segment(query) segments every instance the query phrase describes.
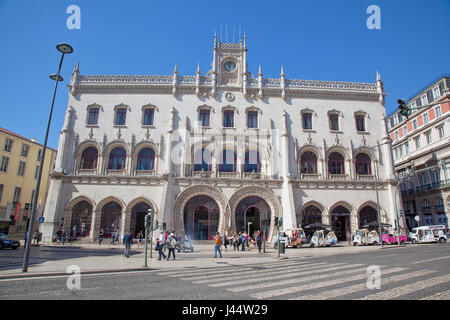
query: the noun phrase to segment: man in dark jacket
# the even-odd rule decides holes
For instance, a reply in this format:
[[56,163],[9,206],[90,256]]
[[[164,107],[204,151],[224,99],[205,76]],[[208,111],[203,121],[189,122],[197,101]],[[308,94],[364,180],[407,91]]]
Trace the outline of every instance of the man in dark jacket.
[[125,250],[124,255],[125,256],[128,258],[129,258],[129,255],[132,243],[133,243],[133,239],[131,234],[129,233],[127,233],[124,235],[123,242],[125,246]]

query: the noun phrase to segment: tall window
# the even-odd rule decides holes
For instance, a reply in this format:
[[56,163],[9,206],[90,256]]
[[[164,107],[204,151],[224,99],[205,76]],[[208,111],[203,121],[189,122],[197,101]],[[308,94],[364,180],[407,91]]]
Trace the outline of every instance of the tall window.
[[98,123],[99,108],[94,108],[94,107],[89,109],[88,122],[89,125],[97,125]]
[[23,144],[22,147],[21,152],[21,156],[23,157],[27,157],[29,149],[29,146],[25,144]]
[[148,108],[144,109],[143,121],[143,125],[153,125],[154,117],[154,109],[152,108]]
[[89,147],[82,151],[80,167],[82,169],[95,169],[97,166],[98,154],[98,150],[94,147]]
[[437,87],[434,87],[432,91],[433,93],[433,98],[434,100],[439,98],[441,96],[440,91],[440,90],[439,86],[435,86]]
[[222,172],[236,172],[237,164],[237,157],[236,153],[231,150],[223,150],[220,160],[219,165],[219,171]]
[[366,131],[365,124],[365,116],[363,115],[356,115],[355,118],[356,123],[356,127],[357,131],[361,132],[365,132]]
[[302,128],[305,130],[312,130],[312,113],[310,112],[304,112],[306,113],[302,113]]
[[417,119],[414,119],[413,122],[413,126],[414,130],[418,128],[418,124]]
[[260,153],[254,150],[249,150],[251,151],[247,151],[245,155],[245,159],[244,172],[261,172],[261,164],[259,154]]
[[438,118],[442,115],[441,106],[442,105],[437,105],[435,108],[435,112],[436,118]]
[[12,147],[13,143],[13,140],[6,138],[5,141],[4,147],[4,151],[11,152]]
[[21,187],[15,187],[15,189],[13,197],[13,202],[17,202],[16,203],[20,201],[21,193]]
[[356,173],[359,175],[370,175],[371,173],[371,161],[370,157],[367,154],[361,153],[356,156],[355,168],[356,166]]
[[2,199],[2,197],[4,185],[2,184],[0,184],[0,202]]
[[409,155],[410,151],[409,146],[409,142],[408,140],[405,144],[405,151],[406,155]]
[[126,113],[127,109],[125,108],[117,108],[116,113],[116,118],[115,125],[125,125],[126,121]]
[[117,147],[111,151],[109,161],[108,169],[116,170],[120,170],[125,168],[126,158],[126,150],[120,147]]
[[432,142],[431,131],[429,131],[425,133],[426,139],[427,144],[430,144]]
[[445,135],[444,126],[443,125],[437,128],[440,140],[441,139],[445,137]]
[[199,116],[200,118],[200,126],[205,127],[209,127],[210,125],[210,110],[202,109],[201,108]]
[[226,127],[234,127],[234,111],[232,110],[225,110],[223,114],[223,126]]
[[329,117],[329,122],[330,130],[339,130],[339,121],[338,114],[330,114]]
[[2,159],[0,169],[1,172],[5,172],[6,174],[8,167],[9,161],[9,157],[7,157],[3,156]]
[[425,123],[426,125],[429,121],[428,113],[427,112],[423,114],[424,125]]
[[408,133],[408,132],[406,124],[404,127],[403,125],[403,134],[405,137]]
[[342,155],[339,153],[335,152],[330,154],[328,161],[329,173],[332,174],[345,174],[344,163],[344,159]]
[[34,178],[36,181],[39,173],[39,169],[40,167],[38,164],[35,169],[35,173]]
[[250,128],[258,128],[258,112],[256,111],[248,111],[247,116],[247,127]]
[[420,137],[418,137],[414,139],[416,150],[420,148]]
[[141,150],[140,151],[138,155],[137,166],[137,170],[154,170],[155,158],[155,153],[153,149],[151,148],[145,148]]
[[42,149],[38,150],[38,152],[37,161],[41,161],[42,151]]
[[194,156],[194,171],[206,171],[210,172],[212,168],[212,156],[211,152],[207,149],[202,149],[197,151]]
[[18,171],[17,175],[20,176],[24,176],[25,168],[26,163],[22,161],[19,161]]
[[425,105],[429,104],[428,103],[428,98],[427,94],[425,94],[421,96],[421,100],[422,106]]
[[306,174],[317,174],[317,158],[316,156],[313,152],[307,151],[301,155],[301,173]]

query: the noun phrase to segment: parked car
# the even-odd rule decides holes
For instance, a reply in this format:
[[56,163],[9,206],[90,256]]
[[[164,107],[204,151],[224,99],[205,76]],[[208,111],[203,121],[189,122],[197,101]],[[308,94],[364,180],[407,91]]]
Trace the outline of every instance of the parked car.
[[330,231],[325,235],[325,231],[323,230],[319,230],[315,232],[311,238],[310,245],[310,247],[314,247],[327,246],[333,247],[336,243],[337,242],[337,238],[334,232]]
[[380,241],[378,233],[374,230],[373,230],[369,232],[368,229],[359,229],[361,230],[357,230],[356,234],[352,236],[352,242],[353,246],[362,245],[367,245],[376,244]]
[[425,226],[413,228],[413,230],[410,234],[412,244],[413,243],[431,243],[436,242],[445,243],[447,239],[445,232],[445,227],[442,225],[436,225],[432,226]]
[[6,248],[11,248],[15,250],[20,246],[20,242],[18,240],[14,240],[9,238],[8,235],[0,233],[0,250]]

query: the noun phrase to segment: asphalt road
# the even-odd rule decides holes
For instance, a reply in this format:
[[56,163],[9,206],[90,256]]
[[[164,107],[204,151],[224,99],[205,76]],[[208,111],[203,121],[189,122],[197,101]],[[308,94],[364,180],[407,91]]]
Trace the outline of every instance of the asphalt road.
[[[214,267],[206,268],[180,268],[164,269],[136,272],[121,272],[102,274],[82,275],[79,280],[72,277],[68,287],[68,276],[0,280],[0,299],[26,299],[39,300],[84,299],[107,300],[113,299],[194,300],[255,300],[266,299],[273,300],[306,299],[310,300],[327,299],[349,300],[354,299],[367,299],[371,300],[384,299],[401,299],[410,300],[431,299],[450,300],[450,244],[426,244],[376,250],[368,252],[313,257],[293,258],[262,264],[243,264],[239,261],[224,262],[219,259]],[[79,282],[80,288],[75,287]]]

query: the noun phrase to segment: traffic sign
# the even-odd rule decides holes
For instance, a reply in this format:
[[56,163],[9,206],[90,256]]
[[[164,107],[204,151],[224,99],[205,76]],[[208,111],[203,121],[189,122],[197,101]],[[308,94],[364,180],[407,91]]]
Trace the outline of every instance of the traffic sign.
[[415,219],[418,223],[420,221],[420,217],[417,215],[416,214]]
[[38,223],[44,223],[45,219],[44,217],[39,217],[38,219]]

